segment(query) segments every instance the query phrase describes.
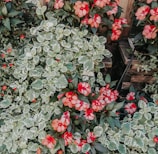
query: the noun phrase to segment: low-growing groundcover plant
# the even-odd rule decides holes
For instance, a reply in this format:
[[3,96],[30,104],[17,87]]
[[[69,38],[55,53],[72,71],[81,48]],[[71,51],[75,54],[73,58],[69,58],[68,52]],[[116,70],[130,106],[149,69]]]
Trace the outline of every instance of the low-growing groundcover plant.
[[[106,85],[101,72],[100,69],[104,67],[102,63],[104,56],[110,57],[111,55],[109,51],[105,49],[105,45],[106,39],[103,37],[94,36],[87,33],[87,30],[81,31],[76,28],[71,28],[62,24],[58,24],[58,20],[54,18],[52,14],[47,14],[49,20],[44,20],[39,26],[31,28],[30,33],[31,39],[23,48],[13,48],[11,44],[5,45],[1,48],[0,71],[0,87],[1,85],[0,94],[0,118],[1,116],[0,125],[0,148],[3,153],[23,153],[21,154],[30,153],[28,154],[34,153],[41,145],[42,141],[48,133],[51,127],[49,121],[55,115],[61,114],[60,103],[54,99],[58,93],[64,89],[72,89],[76,87],[79,81],[87,82],[91,87],[92,91],[95,92],[99,90],[94,84],[104,86]],[[42,151],[48,154],[48,150],[42,146]]]

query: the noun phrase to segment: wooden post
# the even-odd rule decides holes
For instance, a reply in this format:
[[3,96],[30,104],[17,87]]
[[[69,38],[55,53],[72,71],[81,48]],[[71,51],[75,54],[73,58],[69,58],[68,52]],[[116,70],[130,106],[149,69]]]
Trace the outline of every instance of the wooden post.
[[123,13],[122,13],[121,17],[123,17],[127,19],[128,25],[131,27],[125,28],[125,30],[123,32],[123,36],[128,36],[129,33],[132,25],[132,16],[131,12],[132,14],[134,0],[120,0],[120,5],[123,9]]

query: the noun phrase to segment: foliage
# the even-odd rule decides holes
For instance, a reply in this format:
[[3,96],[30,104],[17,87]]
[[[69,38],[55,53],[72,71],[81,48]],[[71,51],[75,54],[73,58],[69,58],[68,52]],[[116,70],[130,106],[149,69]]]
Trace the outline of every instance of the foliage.
[[[87,81],[93,86],[96,81],[104,86],[105,82],[101,74],[100,69],[104,67],[101,63],[104,57],[105,56],[110,57],[111,55],[109,51],[105,49],[106,38],[95,36],[88,34],[87,30],[81,31],[76,28],[72,28],[58,23],[57,19],[51,14],[47,14],[48,20],[43,20],[39,26],[30,29],[30,38],[25,38],[21,40],[25,45],[20,48],[13,48],[11,44],[4,44],[4,48],[1,48],[0,71],[0,84],[1,88],[0,93],[0,118],[1,116],[0,125],[1,125],[0,132],[0,143],[3,153],[34,153],[40,145],[41,141],[45,136],[50,126],[49,121],[53,114],[59,114],[60,110],[58,106],[60,102],[53,100],[56,94],[67,87],[71,89],[71,84],[68,84],[71,79],[73,83],[77,83],[78,80]],[[43,153],[47,153],[46,148]]]
[[[158,21],[157,16],[158,4],[156,1],[156,0],[151,1],[141,0],[136,0],[134,4],[135,16],[137,23],[137,25],[132,25],[134,26],[138,26],[139,32],[139,34],[135,36],[135,46],[140,50],[147,50],[147,52],[152,53],[157,53],[158,51],[158,34],[157,36],[158,30]],[[142,46],[143,44],[143,48]],[[140,45],[140,49],[139,48]],[[143,52],[145,51],[141,51]]]
[[105,124],[104,128],[104,132],[99,139],[99,140],[110,152],[110,153],[131,154],[141,154],[143,153],[154,154],[158,153],[157,144],[153,139],[157,136],[158,132],[158,122],[157,120],[158,108],[155,104],[151,103],[147,103],[141,100],[138,102],[140,110],[134,114],[132,117],[130,116],[126,118],[122,121],[121,128],[122,129],[117,129],[113,130],[107,125],[109,124]]

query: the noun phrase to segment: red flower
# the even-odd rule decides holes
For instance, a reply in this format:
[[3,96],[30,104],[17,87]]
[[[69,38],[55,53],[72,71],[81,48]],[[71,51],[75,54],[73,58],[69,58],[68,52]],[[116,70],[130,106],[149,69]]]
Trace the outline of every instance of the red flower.
[[74,107],[74,106],[77,102],[78,100],[79,102],[77,94],[71,91],[69,92],[68,92],[64,95],[67,96],[63,98],[62,101],[64,105],[64,106],[68,106],[70,108]]
[[75,14],[79,17],[81,18],[82,17],[88,14],[89,12],[89,4],[87,2],[83,1],[84,2],[78,1],[76,1],[74,6]]
[[96,14],[95,15],[87,21],[89,22],[88,23],[91,27],[98,28],[100,23],[101,23],[101,19],[100,15]]
[[112,29],[112,30],[111,40],[115,41],[113,40],[118,40],[122,32],[120,31],[122,30],[116,30]]
[[126,99],[129,101],[131,101],[135,99],[135,92],[131,92],[127,94]]
[[150,9],[151,8],[147,5],[145,5],[140,7],[139,7],[136,13],[135,12],[136,19],[140,20],[144,20],[145,19],[147,14],[149,13]]
[[73,142],[78,146],[78,151],[81,151],[82,147],[88,142],[86,140],[78,139]]
[[91,92],[91,88],[89,84],[89,83],[84,82],[80,82],[78,85],[78,92],[84,95],[84,96],[88,96]]
[[158,21],[158,7],[156,8],[154,8],[150,10],[150,15],[151,13],[150,20],[152,20],[156,22]]
[[130,103],[126,104],[124,108],[125,108],[125,109],[129,114],[133,114],[137,109],[137,107],[135,103]]
[[48,135],[45,137],[46,138],[42,140],[42,144],[46,146],[51,149],[54,148],[54,147],[56,143],[56,142],[55,138],[50,135]]
[[2,91],[6,91],[7,87],[6,85],[3,85],[1,88]]
[[100,111],[104,108],[104,104],[98,100],[93,100],[92,103],[92,108],[95,112],[99,112]]
[[71,112],[67,111],[65,112],[64,112],[61,118],[61,121],[66,124],[67,127],[70,123],[70,113]]
[[145,38],[150,39],[155,39],[157,35],[158,30],[155,25],[146,25],[145,24],[144,29],[142,33],[143,34]]
[[102,8],[111,2],[109,1],[111,0],[94,0],[94,4],[99,7]]
[[61,120],[55,119],[52,121],[52,126],[55,131],[60,132],[64,132],[67,128],[66,123],[63,123]]
[[93,132],[89,132],[87,138],[87,143],[93,143],[96,139],[96,137]]
[[71,132],[66,132],[62,135],[62,139],[63,138],[65,142],[65,146],[66,146],[72,143],[73,141],[73,136]]
[[80,101],[77,101],[75,105],[75,109],[79,111],[84,111],[88,109],[90,105],[87,103],[83,101],[79,100]]
[[95,116],[93,113],[94,112],[93,109],[89,108],[85,111],[85,116],[84,114],[85,119],[90,120],[94,120]]
[[153,139],[154,144],[155,143],[158,143],[158,137],[156,135]]
[[64,4],[63,0],[55,0],[54,7],[55,9],[59,9],[63,7],[64,5]]

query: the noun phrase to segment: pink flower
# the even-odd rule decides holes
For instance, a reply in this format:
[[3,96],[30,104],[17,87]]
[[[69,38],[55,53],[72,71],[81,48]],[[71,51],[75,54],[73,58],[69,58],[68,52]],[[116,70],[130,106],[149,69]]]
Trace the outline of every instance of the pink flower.
[[142,6],[139,8],[138,9],[136,13],[135,12],[136,19],[140,20],[144,20],[145,19],[147,14],[149,13],[150,9],[150,7],[146,5],[145,5],[143,6]]
[[98,112],[102,110],[105,106],[105,105],[98,100],[93,100],[92,103],[92,109],[96,112]]
[[116,14],[118,10],[118,6],[116,2],[112,2],[114,3],[110,3],[109,6],[113,8],[112,9],[108,11],[107,10],[107,15],[109,15],[109,16],[114,14],[115,15]]
[[79,102],[77,94],[71,91],[69,92],[68,92],[64,95],[67,96],[63,98],[62,101],[64,105],[64,106],[68,106],[70,108],[74,107],[74,106],[77,102],[78,100]]
[[85,119],[90,120],[94,120],[95,116],[93,113],[94,112],[93,109],[89,108],[85,111],[85,116],[84,114]]
[[80,82],[78,85],[78,92],[84,95],[84,96],[88,96],[91,92],[91,88],[89,84],[89,83],[84,82]]
[[143,34],[145,38],[150,39],[155,39],[156,38],[158,29],[157,30],[155,25],[146,25],[145,24],[144,29],[142,33]]
[[62,135],[62,139],[63,138],[65,142],[65,146],[66,146],[72,143],[73,141],[73,136],[71,132],[66,132]]
[[70,113],[71,112],[68,111],[64,112],[61,118],[61,120],[67,127],[70,123]]
[[96,140],[96,136],[95,135],[93,132],[89,132],[87,138],[87,143],[92,143]]
[[57,95],[58,100],[60,100],[65,94],[66,93],[61,93]]
[[126,99],[129,101],[131,101],[135,99],[135,92],[131,92],[127,94]]
[[55,9],[59,9],[63,7],[64,5],[64,4],[63,0],[55,0],[54,7]]
[[86,140],[78,139],[73,142],[77,145],[78,148],[78,151],[81,151],[82,147],[88,142]]
[[125,108],[126,111],[130,114],[132,114],[136,111],[137,107],[135,103],[130,103],[126,104],[124,108]]
[[98,28],[100,23],[101,23],[101,19],[100,15],[96,14],[94,16],[88,20],[88,24],[93,28]]
[[48,135],[45,137],[46,138],[42,140],[42,144],[46,146],[51,149],[54,148],[54,147],[56,143],[56,142],[55,138],[50,135]]
[[108,4],[109,4],[111,0],[94,0],[94,4],[99,7],[102,8]]
[[158,21],[158,6],[157,8],[151,9],[150,11],[151,17],[150,15],[150,20],[152,20],[156,22]]
[[88,3],[84,1],[85,2],[78,1],[76,2],[75,3],[74,7],[75,13],[76,15],[81,18],[82,17],[88,14],[89,12],[89,4]]
[[75,109],[79,111],[84,111],[88,109],[90,105],[89,104],[85,102],[80,100],[81,101],[78,101],[75,105]]
[[10,2],[13,0],[4,0],[4,2],[7,2],[5,3]]
[[53,123],[51,124],[54,130],[58,132],[64,132],[67,128],[67,127],[66,123],[62,122],[61,120],[55,119],[51,122]]
[[88,18],[86,16],[82,21],[81,19],[81,24],[86,25],[88,25]]
[[122,30],[112,30],[111,40],[116,41],[114,40],[118,40],[122,32],[120,31]]
[[153,1],[157,1],[155,0],[147,0],[147,4],[149,4]]

